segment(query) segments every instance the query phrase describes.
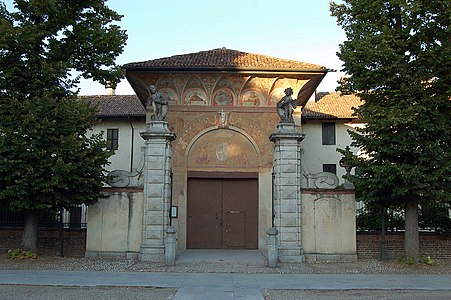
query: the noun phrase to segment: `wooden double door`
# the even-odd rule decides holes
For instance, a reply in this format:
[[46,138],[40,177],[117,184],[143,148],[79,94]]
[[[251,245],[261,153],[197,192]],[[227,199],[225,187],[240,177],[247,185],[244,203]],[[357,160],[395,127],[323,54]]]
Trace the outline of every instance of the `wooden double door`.
[[188,178],[187,233],[187,248],[194,249],[258,249],[258,180],[255,178]]

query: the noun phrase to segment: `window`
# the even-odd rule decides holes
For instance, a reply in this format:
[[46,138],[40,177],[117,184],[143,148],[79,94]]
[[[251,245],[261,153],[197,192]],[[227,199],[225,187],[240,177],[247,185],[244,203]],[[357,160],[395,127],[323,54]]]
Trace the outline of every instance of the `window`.
[[118,148],[118,133],[119,129],[107,129],[107,150],[117,150]]
[[336,164],[323,164],[323,172],[327,172],[332,173],[336,175]]
[[322,144],[325,145],[334,145],[336,144],[335,129],[335,123],[331,122],[324,122],[326,123],[322,123]]

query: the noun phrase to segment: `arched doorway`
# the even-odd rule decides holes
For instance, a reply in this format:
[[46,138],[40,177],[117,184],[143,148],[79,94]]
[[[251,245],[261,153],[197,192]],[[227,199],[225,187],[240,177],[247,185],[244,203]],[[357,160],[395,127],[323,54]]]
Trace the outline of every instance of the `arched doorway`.
[[255,146],[248,137],[237,131],[229,129],[215,129],[199,136],[191,146],[188,156],[187,211],[187,249],[258,249],[258,156]]

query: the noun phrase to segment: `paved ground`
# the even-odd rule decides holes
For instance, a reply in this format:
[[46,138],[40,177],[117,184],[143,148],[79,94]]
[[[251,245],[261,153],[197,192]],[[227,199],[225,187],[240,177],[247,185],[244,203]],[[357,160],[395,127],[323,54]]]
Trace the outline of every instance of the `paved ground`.
[[450,261],[442,261],[431,267],[423,265],[411,266],[394,262],[364,261],[342,263],[282,264],[276,269],[266,267],[265,258],[257,251],[210,251],[186,251],[177,257],[177,266],[169,267],[160,264],[113,259],[79,259],[47,257],[34,260],[11,261],[0,258],[0,300],[34,299],[38,300],[105,299],[135,300],[144,299],[251,299],[318,299],[393,299],[397,300],[428,299],[451,299],[451,274]]
[[[75,286],[92,287],[133,287],[174,288],[178,290],[172,299],[263,299],[262,290],[335,290],[341,291],[352,290],[412,290],[445,291],[445,295],[451,295],[451,275],[417,275],[345,274],[259,274],[181,273],[121,272],[52,271],[37,270],[0,270],[0,285],[23,285],[71,287]],[[7,295],[2,295],[3,299],[17,299]],[[119,295],[110,299],[123,299]],[[279,299],[274,295],[269,299]]]

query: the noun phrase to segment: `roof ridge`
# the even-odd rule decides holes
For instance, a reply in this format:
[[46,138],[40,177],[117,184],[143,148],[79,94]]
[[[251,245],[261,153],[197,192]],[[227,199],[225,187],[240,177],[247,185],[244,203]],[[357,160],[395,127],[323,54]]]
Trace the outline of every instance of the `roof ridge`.
[[209,50],[204,50],[196,52],[184,54],[178,54],[166,57],[137,62],[133,62],[123,65],[127,69],[134,69],[138,68],[151,69],[156,69],[161,68],[165,69],[182,68],[208,68],[231,69],[241,68],[256,69],[269,69],[314,70],[322,70],[327,71],[326,67],[309,63],[294,60],[279,58],[272,56],[261,54],[257,54],[223,47]]

